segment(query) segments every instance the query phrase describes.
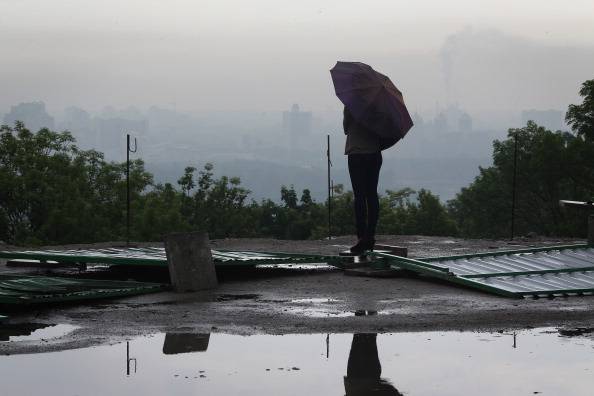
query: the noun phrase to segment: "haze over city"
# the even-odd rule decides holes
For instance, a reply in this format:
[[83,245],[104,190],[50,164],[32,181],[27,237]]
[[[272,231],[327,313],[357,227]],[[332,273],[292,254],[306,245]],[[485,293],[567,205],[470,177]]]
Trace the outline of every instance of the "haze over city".
[[[337,61],[363,61],[391,78],[404,95],[409,112],[420,120],[406,138],[389,151],[388,157],[411,156],[411,152],[439,155],[452,151],[477,158],[470,144],[449,139],[434,139],[435,128],[423,128],[423,122],[433,123],[442,112],[471,117],[473,134],[483,134],[484,147],[478,147],[481,162],[488,157],[492,137],[503,139],[508,128],[523,126],[522,110],[565,112],[569,104],[582,103],[578,92],[583,81],[594,78],[594,5],[589,1],[524,0],[515,2],[454,0],[450,1],[322,1],[231,1],[83,1],[0,0],[0,50],[2,54],[0,114],[7,114],[19,103],[43,102],[47,112],[56,118],[56,128],[65,118],[65,108],[83,108],[91,117],[102,116],[107,105],[117,110],[133,108],[147,116],[151,107],[196,119],[196,140],[204,143],[231,130],[240,137],[259,130],[258,139],[279,139],[264,134],[282,133],[283,115],[297,103],[301,112],[312,112],[312,137],[319,139],[322,154],[326,133],[334,136],[338,153],[343,136],[340,124],[342,105],[335,95],[329,71]],[[459,131],[457,125],[445,132]],[[209,131],[200,137],[201,129]]]

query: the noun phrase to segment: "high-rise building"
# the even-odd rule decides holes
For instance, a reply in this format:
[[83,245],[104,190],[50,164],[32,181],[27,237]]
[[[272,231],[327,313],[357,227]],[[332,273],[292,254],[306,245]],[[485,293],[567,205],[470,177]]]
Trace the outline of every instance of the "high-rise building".
[[463,133],[472,133],[472,118],[465,112],[459,117],[458,124],[458,132]]
[[312,112],[301,112],[298,104],[293,104],[290,111],[283,111],[283,131],[286,141],[286,145],[291,149],[299,149],[306,148],[308,144],[312,129]]
[[33,102],[29,103],[22,103],[16,106],[11,106],[11,112],[4,115],[4,124],[11,126],[13,126],[16,121],[22,121],[27,129],[33,132],[36,132],[42,128],[54,129],[54,118],[48,115],[45,110],[45,104],[42,102]]

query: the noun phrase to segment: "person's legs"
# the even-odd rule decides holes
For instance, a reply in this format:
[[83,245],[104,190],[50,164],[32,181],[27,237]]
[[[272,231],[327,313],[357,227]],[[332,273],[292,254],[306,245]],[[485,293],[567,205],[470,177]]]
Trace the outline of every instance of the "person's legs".
[[348,156],[349,171],[354,197],[355,222],[358,241],[351,251],[355,251],[372,250],[375,243],[375,237],[379,215],[379,197],[377,191],[380,170],[382,165],[382,156],[381,152],[370,154],[352,154]]
[[365,154],[352,154],[348,156],[348,166],[354,198],[355,223],[357,238],[361,238],[365,237],[367,212],[366,193],[366,177]]
[[382,157],[381,152],[377,152],[377,153],[369,155],[366,167],[366,181],[365,192],[367,208],[367,219],[365,233],[365,237],[370,238],[374,238],[376,234],[377,226],[379,215],[379,196],[377,190],[379,179],[380,170],[382,165]]

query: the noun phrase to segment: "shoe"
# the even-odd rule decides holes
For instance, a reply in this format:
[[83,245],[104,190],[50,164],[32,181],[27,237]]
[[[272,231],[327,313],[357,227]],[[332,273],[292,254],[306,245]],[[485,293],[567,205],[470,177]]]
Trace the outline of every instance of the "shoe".
[[363,239],[364,243],[364,250],[372,251],[374,250],[375,242],[376,242],[374,237],[366,237]]
[[359,238],[356,244],[350,248],[351,253],[362,254],[364,251],[366,246],[365,243],[365,238]]

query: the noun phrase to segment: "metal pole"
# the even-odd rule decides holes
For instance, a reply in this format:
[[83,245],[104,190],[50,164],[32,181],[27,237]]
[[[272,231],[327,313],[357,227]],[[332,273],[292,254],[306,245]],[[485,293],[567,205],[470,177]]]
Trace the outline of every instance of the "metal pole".
[[131,375],[130,374],[130,363],[129,342],[125,343],[127,344],[127,376]]
[[130,136],[131,135],[127,134],[127,146],[126,177],[127,213],[127,227],[126,244],[129,245],[130,243],[131,214],[130,203],[130,153],[133,153],[137,151],[136,138],[134,140],[135,146],[134,150],[131,150],[130,143]]
[[512,217],[511,232],[511,236],[510,240],[514,240],[514,225],[516,214],[516,173],[518,158],[518,135],[513,136],[515,140],[514,153],[514,173],[512,185]]
[[328,237],[330,241],[332,234],[331,229],[331,200],[332,196],[331,175],[331,167],[332,165],[330,157],[330,135],[327,135],[327,156],[328,160],[327,169],[327,173],[328,195]]
[[127,148],[126,153],[127,151],[126,172],[126,181],[127,203],[127,225],[126,244],[129,245],[130,239],[130,179],[129,181],[130,175],[130,136],[131,135],[127,134]]

